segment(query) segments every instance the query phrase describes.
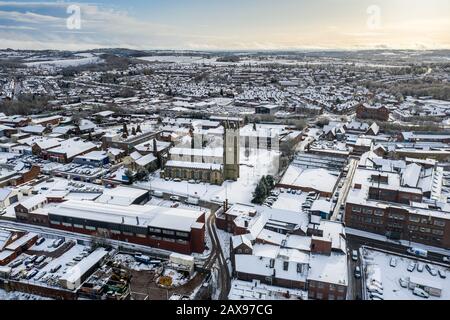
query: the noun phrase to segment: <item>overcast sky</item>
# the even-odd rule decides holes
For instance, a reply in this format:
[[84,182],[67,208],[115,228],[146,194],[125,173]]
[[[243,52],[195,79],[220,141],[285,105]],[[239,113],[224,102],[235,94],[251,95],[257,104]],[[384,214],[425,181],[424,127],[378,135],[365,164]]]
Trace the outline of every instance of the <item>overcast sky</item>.
[[[142,49],[236,50],[261,49],[273,50],[280,49],[365,49],[376,48],[423,49],[450,48],[450,0],[141,0],[113,1],[99,0],[74,2],[52,1],[20,1],[0,1],[0,48],[39,49],[61,49],[78,50],[107,47],[124,47]],[[72,15],[66,11],[71,4],[78,4],[80,9],[81,29],[68,29],[67,18]]]

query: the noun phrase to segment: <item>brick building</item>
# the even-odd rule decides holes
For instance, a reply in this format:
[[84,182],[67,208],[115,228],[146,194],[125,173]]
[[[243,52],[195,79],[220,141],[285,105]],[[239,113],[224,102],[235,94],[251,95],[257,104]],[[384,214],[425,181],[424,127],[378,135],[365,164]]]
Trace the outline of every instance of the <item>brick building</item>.
[[419,160],[416,164],[415,159],[401,160],[387,160],[370,153],[363,155],[352,182],[352,187],[347,198],[345,212],[345,222],[348,227],[383,235],[391,239],[411,241],[448,249],[450,248],[450,205],[439,201],[442,183],[443,168],[426,165]]
[[370,106],[366,104],[360,104],[356,109],[357,118],[362,119],[369,119],[383,121],[388,121],[389,119],[390,112],[388,108],[384,106]]
[[87,201],[79,201],[71,200],[49,209],[49,221],[52,228],[109,238],[122,241],[145,245],[165,250],[174,251],[185,254],[202,253],[205,248],[205,212],[186,209],[167,208],[145,205],[137,205],[123,206]]

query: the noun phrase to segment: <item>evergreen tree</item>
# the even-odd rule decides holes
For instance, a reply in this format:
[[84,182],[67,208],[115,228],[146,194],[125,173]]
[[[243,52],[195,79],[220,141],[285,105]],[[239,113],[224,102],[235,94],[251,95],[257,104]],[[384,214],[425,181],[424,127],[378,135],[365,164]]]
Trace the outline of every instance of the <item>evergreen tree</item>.
[[142,131],[140,125],[141,124],[138,124],[136,130],[137,133],[142,133]]
[[127,138],[129,134],[128,129],[126,123],[124,123],[123,126],[122,132],[123,132],[122,136],[123,138]]
[[275,182],[273,176],[269,175],[267,177],[266,175],[266,180],[268,184],[270,189],[273,189],[275,186]]
[[135,127],[132,127],[132,135],[135,136],[136,136],[136,131]]
[[126,178],[127,176],[128,182],[130,185],[133,184],[134,180],[134,176],[131,170],[126,170],[125,173]]
[[264,184],[260,182],[257,186],[253,195],[254,195],[254,200],[253,198],[252,202],[258,204],[262,204],[264,201],[266,196],[267,190]]

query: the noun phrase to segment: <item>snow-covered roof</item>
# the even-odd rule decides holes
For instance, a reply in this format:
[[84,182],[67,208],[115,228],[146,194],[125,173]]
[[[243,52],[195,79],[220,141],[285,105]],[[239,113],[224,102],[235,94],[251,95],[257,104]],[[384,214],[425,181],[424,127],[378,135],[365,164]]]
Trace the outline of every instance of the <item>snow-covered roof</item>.
[[80,156],[77,156],[76,159],[86,159],[96,161],[103,160],[101,159],[107,158],[107,156],[106,152],[102,151],[92,151],[88,153]]
[[67,270],[65,274],[60,278],[60,281],[65,282],[69,289],[74,289],[76,286],[81,284],[81,278],[94,266],[105,257],[109,253],[103,248],[99,248],[86,257],[74,266]]
[[173,167],[190,168],[194,169],[215,170],[221,170],[222,166],[220,164],[208,163],[193,162],[177,161],[171,161],[173,160],[166,162],[166,167]]
[[40,195],[36,195],[25,200],[20,202],[20,204],[29,210],[34,207],[47,201],[47,199],[45,195],[39,194]]
[[322,169],[304,169],[300,167],[294,165],[290,165],[284,175],[280,183],[282,185],[303,188],[307,188],[322,192],[332,193],[337,182],[338,178],[336,175],[331,174],[328,170]]
[[194,210],[177,208],[171,208],[147,205],[129,205],[125,211],[123,206],[99,203],[90,201],[69,200],[55,207],[49,208],[49,215],[71,217],[95,221],[108,222],[115,224],[122,224],[141,227],[145,228],[150,227],[190,232],[191,228],[197,221],[204,212]]
[[116,187],[118,188],[105,189],[102,195],[95,201],[99,203],[110,204],[125,206],[131,205],[133,203],[138,199],[149,192],[146,190],[121,186]]
[[35,233],[33,233],[29,232],[13,242],[9,244],[6,248],[7,250],[11,250],[14,251],[21,247],[22,246],[35,237],[39,236]]
[[1,188],[0,191],[0,201],[5,201],[8,197],[11,194],[12,190],[8,188]]
[[86,142],[76,138],[72,139],[70,139],[63,141],[59,147],[53,148],[49,150],[49,152],[61,154],[66,154],[68,158],[71,158],[89,150],[93,149],[97,146],[91,142]]
[[347,286],[348,284],[348,268],[347,263],[348,263],[346,254],[336,253],[332,252],[330,256],[318,254],[311,254],[310,259],[310,267],[308,275],[308,280],[311,280],[321,282],[330,283],[338,285]]
[[243,244],[250,248],[252,248],[252,244],[249,238],[245,235],[235,235],[237,236],[233,236],[232,239],[233,249],[237,248],[238,247]]
[[136,164],[143,167],[148,165],[153,162],[157,160],[157,159],[153,154],[149,154],[142,157],[141,157],[135,161]]

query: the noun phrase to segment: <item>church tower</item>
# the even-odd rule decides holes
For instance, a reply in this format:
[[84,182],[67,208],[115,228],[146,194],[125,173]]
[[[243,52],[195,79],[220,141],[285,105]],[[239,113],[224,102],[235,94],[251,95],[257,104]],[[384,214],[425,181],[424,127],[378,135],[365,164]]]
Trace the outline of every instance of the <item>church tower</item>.
[[223,164],[224,180],[232,180],[236,181],[239,177],[240,173],[240,138],[239,125],[233,122],[226,121],[224,124],[223,149]]

